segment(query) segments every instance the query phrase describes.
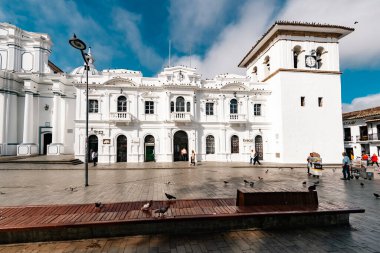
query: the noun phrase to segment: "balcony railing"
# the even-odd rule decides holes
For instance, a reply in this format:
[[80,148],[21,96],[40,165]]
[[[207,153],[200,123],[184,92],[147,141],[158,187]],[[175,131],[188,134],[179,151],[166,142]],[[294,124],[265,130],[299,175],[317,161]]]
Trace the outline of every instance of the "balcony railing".
[[114,112],[110,113],[110,121],[119,122],[131,122],[132,120],[131,114],[128,112]]
[[368,141],[368,135],[357,135],[356,138],[357,141]]
[[177,122],[191,122],[191,116],[190,112],[172,112],[171,115],[171,120]]
[[375,141],[380,140],[380,133],[375,133],[377,134],[369,134],[368,139],[372,141]]
[[247,121],[246,115],[244,114],[230,114],[229,117],[229,122],[232,123],[243,123]]
[[344,139],[345,142],[349,142],[352,141],[352,136],[345,136]]

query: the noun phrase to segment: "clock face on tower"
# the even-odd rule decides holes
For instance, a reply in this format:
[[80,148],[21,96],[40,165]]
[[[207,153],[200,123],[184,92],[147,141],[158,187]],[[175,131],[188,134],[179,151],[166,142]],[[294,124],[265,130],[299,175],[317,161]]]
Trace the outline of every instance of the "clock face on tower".
[[316,67],[316,60],[315,56],[314,56],[309,55],[305,56],[305,62],[306,66],[312,68]]

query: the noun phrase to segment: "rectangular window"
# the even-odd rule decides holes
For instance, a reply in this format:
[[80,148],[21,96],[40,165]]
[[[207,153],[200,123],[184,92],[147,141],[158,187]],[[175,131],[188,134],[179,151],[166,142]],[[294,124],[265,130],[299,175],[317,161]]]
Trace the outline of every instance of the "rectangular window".
[[301,97],[301,106],[305,106],[305,97]]
[[323,98],[322,97],[318,97],[318,106],[321,107],[322,107],[323,103]]
[[89,100],[89,113],[98,113],[98,100]]
[[344,141],[351,141],[351,128],[344,128]]
[[257,116],[261,116],[261,104],[254,104],[254,115]]
[[145,101],[145,114],[154,114],[154,102],[152,101]]
[[206,115],[214,115],[214,103],[206,103]]

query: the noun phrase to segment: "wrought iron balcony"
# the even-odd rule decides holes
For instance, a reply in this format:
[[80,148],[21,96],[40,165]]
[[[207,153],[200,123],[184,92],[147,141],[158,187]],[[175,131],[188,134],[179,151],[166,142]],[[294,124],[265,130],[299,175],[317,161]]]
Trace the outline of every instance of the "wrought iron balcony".
[[171,115],[171,120],[177,122],[191,122],[191,113],[189,112],[172,112]]
[[369,134],[368,139],[371,141],[379,141],[380,139],[380,133],[375,133],[377,134]]
[[349,142],[352,141],[352,136],[344,136],[344,140],[345,142]]
[[356,141],[368,141],[368,135],[357,135],[356,137]]
[[110,121],[124,123],[128,123],[132,121],[132,117],[130,113],[128,112],[111,112],[110,115]]

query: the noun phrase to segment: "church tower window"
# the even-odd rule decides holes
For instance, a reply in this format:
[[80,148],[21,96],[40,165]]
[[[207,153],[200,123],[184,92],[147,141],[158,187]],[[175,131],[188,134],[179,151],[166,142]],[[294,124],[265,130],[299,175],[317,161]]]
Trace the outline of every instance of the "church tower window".
[[299,56],[301,52],[301,47],[298,45],[294,47],[293,50],[293,62],[294,68],[298,68],[299,58]]

